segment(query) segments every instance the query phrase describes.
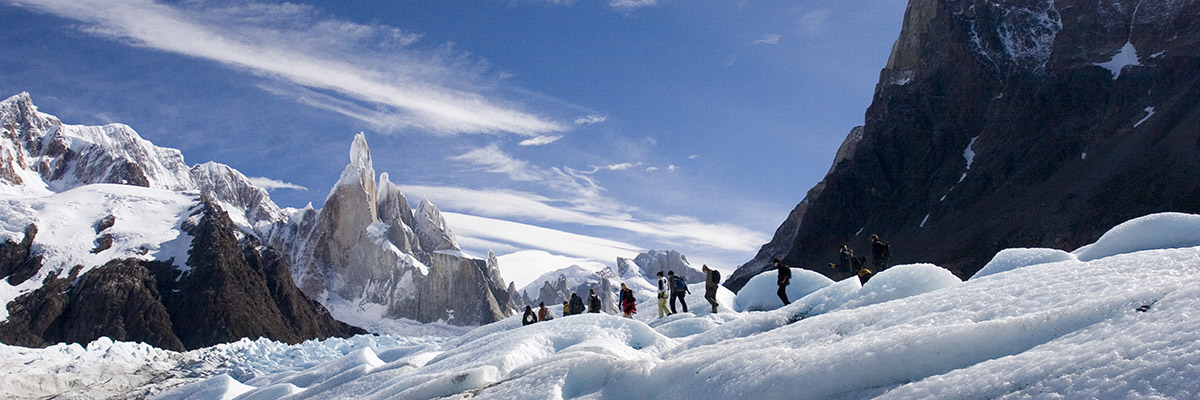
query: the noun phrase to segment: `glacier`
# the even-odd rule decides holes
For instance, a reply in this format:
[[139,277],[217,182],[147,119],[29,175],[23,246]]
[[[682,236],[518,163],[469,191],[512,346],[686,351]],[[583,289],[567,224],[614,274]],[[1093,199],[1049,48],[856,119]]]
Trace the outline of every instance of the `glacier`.
[[[661,319],[652,313],[653,297],[642,298],[634,320],[607,314],[583,314],[521,327],[518,315],[464,332],[432,336],[419,332],[313,341],[291,346],[265,340],[249,340],[182,353],[101,339],[87,346],[61,345],[40,349],[0,346],[7,383],[19,376],[21,384],[0,385],[0,396],[150,397],[159,399],[364,398],[421,398],[454,397],[546,399],[599,398],[644,399],[731,398],[798,399],[853,398],[1191,398],[1200,392],[1200,296],[1200,244],[1193,235],[1200,227],[1200,215],[1166,213],[1146,216],[1115,227],[1101,240],[1074,253],[1024,248],[1001,252],[982,275],[962,282],[928,264],[894,266],[861,286],[855,278],[829,283],[786,306],[764,311],[679,314]],[[773,296],[774,287],[747,286],[740,295]],[[95,372],[106,368],[125,372],[116,381]]]

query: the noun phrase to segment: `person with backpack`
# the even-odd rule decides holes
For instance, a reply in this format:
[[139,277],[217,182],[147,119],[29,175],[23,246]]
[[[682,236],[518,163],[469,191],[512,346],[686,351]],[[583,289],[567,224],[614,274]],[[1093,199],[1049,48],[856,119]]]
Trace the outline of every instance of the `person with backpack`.
[[553,312],[547,308],[543,302],[539,303],[538,318],[539,321],[548,321],[554,319]]
[[576,293],[572,293],[569,302],[571,313],[571,315],[582,314],[585,310],[583,301],[581,297]]
[[601,313],[601,301],[599,297],[595,293],[594,289],[589,289],[588,310],[589,313]]
[[670,310],[672,314],[676,313],[676,306],[675,308],[676,299],[678,299],[682,305],[683,312],[688,312],[688,308],[685,297],[686,294],[690,294],[690,290],[688,289],[686,279],[681,275],[677,275],[672,271],[668,271],[668,279],[671,285],[670,306]]
[[538,322],[538,317],[533,311],[531,307],[527,305],[525,308],[524,313],[522,320],[523,326],[526,326]]
[[777,294],[782,301],[784,305],[789,305],[790,303],[787,296],[786,287],[790,284],[791,274],[790,267],[784,265],[777,257],[773,262],[777,270],[778,275],[777,278],[778,289]]
[[659,318],[663,318],[665,316],[673,314],[667,307],[667,301],[669,294],[670,284],[664,276],[663,271],[657,272],[658,282],[658,292],[657,297]]
[[873,270],[877,272],[887,268],[890,256],[890,243],[882,242],[876,234],[872,234],[870,237],[872,249],[872,264]]
[[855,264],[855,257],[852,249],[845,244],[843,244],[839,250],[839,256],[840,264],[838,270],[843,277],[853,275],[855,272],[854,262]]
[[720,282],[720,274],[716,269],[711,269],[703,264],[702,269],[706,276],[705,291],[704,298],[711,304],[713,313],[718,313],[718,303],[716,299],[716,296]]

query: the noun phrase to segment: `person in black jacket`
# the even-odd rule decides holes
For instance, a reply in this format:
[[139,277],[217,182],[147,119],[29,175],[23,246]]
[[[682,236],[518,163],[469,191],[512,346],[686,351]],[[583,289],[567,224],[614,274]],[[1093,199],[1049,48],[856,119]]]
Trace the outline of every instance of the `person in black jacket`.
[[571,315],[581,314],[585,311],[585,307],[582,298],[573,292],[569,300]]
[[588,308],[588,313],[600,313],[602,305],[600,298],[596,295],[594,289],[589,289]]
[[718,303],[716,299],[716,296],[720,282],[720,272],[710,268],[703,264],[702,269],[706,276],[704,299],[711,304],[713,313],[718,313]]
[[538,317],[533,311],[531,307],[527,305],[525,308],[523,317],[522,321],[523,325],[529,325],[538,322]]
[[786,291],[786,287],[790,284],[791,274],[790,268],[783,264],[780,260],[776,258],[773,263],[777,269],[778,275],[778,281],[777,279],[778,289],[777,294],[784,304],[785,305],[790,304]]
[[688,313],[688,307],[685,299],[686,294],[690,294],[690,290],[687,285],[686,279],[681,275],[677,275],[672,271],[668,271],[668,280],[671,286],[670,305],[670,310],[672,314],[676,313],[676,298],[680,301],[684,313]]
[[854,265],[855,261],[855,257],[852,249],[844,243],[839,250],[839,258],[840,264],[838,270],[840,274],[844,277],[852,276],[857,272]]
[[877,272],[887,269],[890,256],[890,243],[882,242],[876,234],[872,234],[870,237],[872,250],[872,266],[874,271]]

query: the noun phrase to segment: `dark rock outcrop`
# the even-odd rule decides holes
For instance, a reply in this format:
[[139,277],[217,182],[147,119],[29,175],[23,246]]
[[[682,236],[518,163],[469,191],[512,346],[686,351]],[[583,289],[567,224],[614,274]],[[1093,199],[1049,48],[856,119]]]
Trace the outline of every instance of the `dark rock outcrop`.
[[848,244],[861,255],[869,254],[868,235],[878,234],[892,244],[892,263],[931,262],[946,267],[961,277],[970,277],[998,250],[1014,247],[1046,247],[1070,250],[1091,242],[1113,225],[1144,214],[1167,211],[1200,212],[1200,181],[1194,173],[1200,165],[1200,3],[1172,1],[982,0],[911,0],[902,29],[857,137],[852,132],[829,174],[810,191],[754,259],[740,267],[725,284],[738,290],[750,277],[769,268],[770,258],[830,275],[839,245]]
[[15,286],[24,282],[36,274],[42,265],[42,256],[30,253],[32,245],[38,230],[36,225],[30,224],[25,229],[23,238],[21,242],[7,241],[0,245],[0,277],[6,277],[8,284]]
[[162,301],[157,282],[140,260],[128,259],[112,261],[85,274],[67,291],[66,306],[56,320],[54,326],[43,335],[48,343],[69,342],[88,343],[100,337],[108,337],[114,340],[144,342],[161,348],[180,351],[185,348],[173,329],[170,316]]
[[[173,324],[185,348],[197,348],[247,338],[264,337],[289,343],[297,343],[309,338],[345,337],[362,331],[334,320],[323,307],[299,293],[287,272],[288,268],[278,254],[262,246],[235,226],[222,209],[207,195],[202,200],[202,216],[196,226],[183,228],[194,237],[187,265],[191,268],[178,280],[178,295],[171,295],[167,301]],[[240,243],[237,237],[239,233],[246,239]]]

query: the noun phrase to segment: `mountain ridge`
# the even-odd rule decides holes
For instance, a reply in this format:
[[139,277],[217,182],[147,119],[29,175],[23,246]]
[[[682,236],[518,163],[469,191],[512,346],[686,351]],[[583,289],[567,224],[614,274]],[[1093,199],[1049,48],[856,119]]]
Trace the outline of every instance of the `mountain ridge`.
[[[942,265],[961,277],[969,277],[998,250],[1015,247],[1073,248],[1094,240],[1108,227],[1140,215],[1163,211],[1200,212],[1200,182],[1183,171],[1200,167],[1195,152],[1200,143],[1193,134],[1200,128],[1200,23],[1200,5],[1190,1],[1138,2],[914,0],[909,3],[902,32],[882,73],[863,125],[847,136],[845,157],[839,156],[825,178],[810,190],[758,254],[732,274],[726,285],[736,290],[752,276],[768,269],[773,258],[831,276],[838,274],[826,265],[837,262],[837,248],[846,243],[863,255],[869,254],[868,235],[877,234],[892,244],[893,264],[923,261]],[[1112,63],[1130,49],[1136,57]]]

